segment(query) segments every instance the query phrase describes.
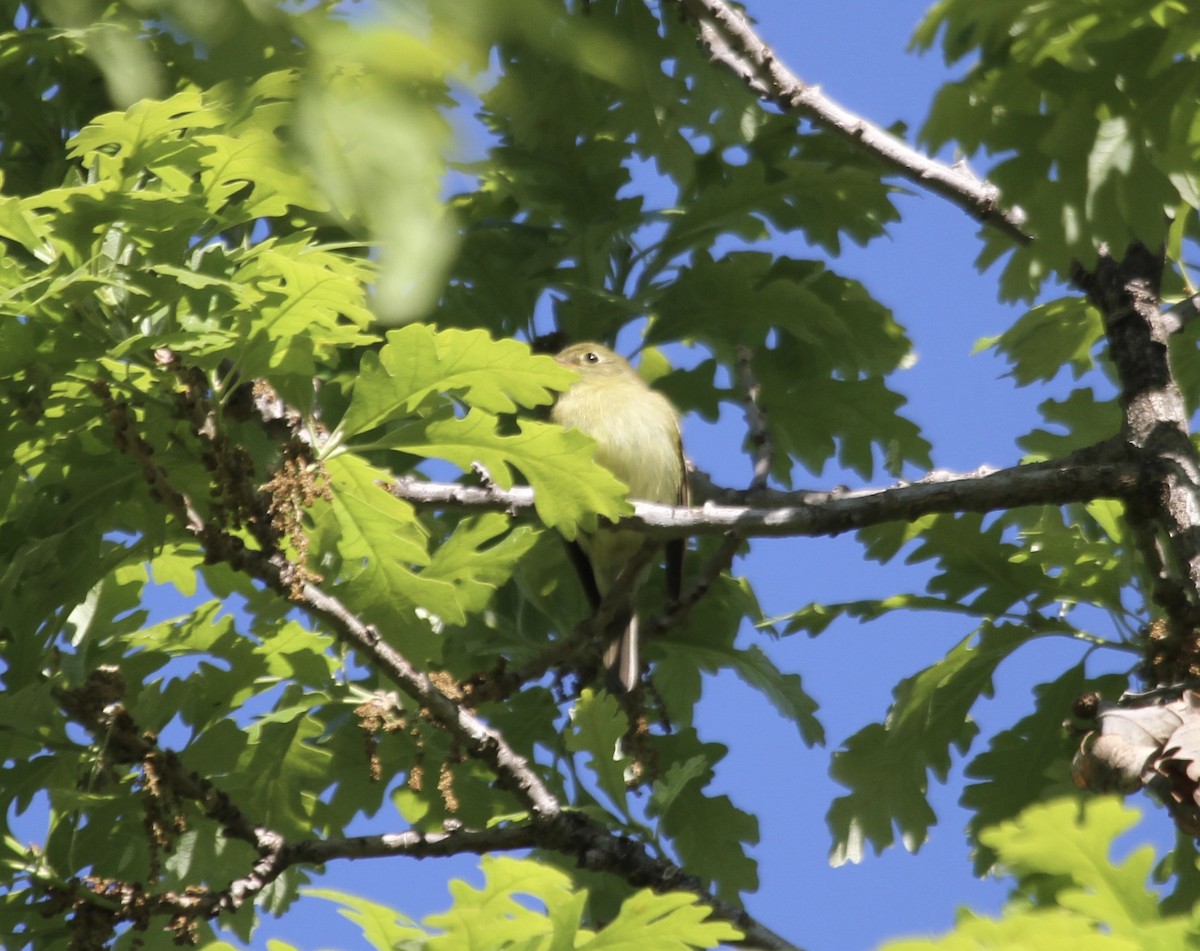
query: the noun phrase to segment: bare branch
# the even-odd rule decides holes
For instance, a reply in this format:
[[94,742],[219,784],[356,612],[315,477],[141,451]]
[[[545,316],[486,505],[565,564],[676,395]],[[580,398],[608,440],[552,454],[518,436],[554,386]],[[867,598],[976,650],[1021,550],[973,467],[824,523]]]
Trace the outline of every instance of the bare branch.
[[1024,230],[1025,214],[1019,209],[1003,209],[997,187],[978,178],[962,164],[951,166],[938,162],[824,95],[818,86],[807,84],[789,70],[753,28],[745,16],[722,0],[675,0],[698,22],[700,39],[714,60],[742,79],[755,93],[789,113],[801,114],[818,126],[845,138],[880,159],[904,177],[951,201],[982,223],[996,227],[1020,243],[1028,243],[1032,237]]
[[1125,461],[1049,469],[1025,466],[966,474],[935,473],[919,482],[886,488],[798,494],[797,504],[766,507],[717,505],[681,510],[661,505],[637,503],[634,524],[640,523],[654,537],[674,537],[680,534],[710,534],[732,530],[748,537],[816,536],[833,535],[891,521],[912,521],[929,514],[973,511],[984,512],[1030,505],[1056,505],[1102,498],[1122,498],[1133,490],[1138,476],[1135,467]]
[[335,860],[398,857],[428,858],[532,848],[538,845],[538,826],[533,820],[478,830],[450,827],[444,832],[422,832],[414,830],[376,835],[326,839],[310,839],[294,842],[282,842],[258,863],[250,874],[236,880],[221,892],[205,892],[165,893],[155,897],[159,912],[174,916],[182,914],[197,917],[210,917],[224,908],[236,909],[252,899],[290,868],[300,865],[322,865]]
[[[934,472],[917,482],[874,489],[788,492],[768,491],[750,493],[720,489],[694,475],[693,487],[699,497],[751,500],[754,504],[706,504],[690,508],[634,501],[635,512],[621,524],[641,528],[653,537],[665,539],[734,531],[745,537],[813,536],[832,535],[890,521],[911,521],[927,514],[970,511],[983,512],[1029,505],[1056,505],[1102,498],[1123,498],[1134,490],[1139,473],[1133,464],[1121,460],[1088,462],[1062,460],[970,473]],[[387,487],[394,495],[419,505],[503,510],[518,515],[533,515],[534,493],[528,486],[506,490],[467,487],[402,479]]]
[[541,848],[575,856],[581,868],[618,875],[635,887],[648,887],[659,892],[682,890],[695,894],[719,918],[730,922],[744,932],[746,945],[776,951],[797,951],[796,947],[761,924],[739,907],[710,895],[699,881],[667,861],[651,857],[639,841],[612,833],[578,813],[564,813],[551,823],[534,819],[478,830],[452,827],[441,833],[414,832],[324,840],[308,840],[287,845],[283,852],[283,867],[299,863],[319,864],[338,859],[354,859],[406,855],[421,858],[528,848]]
[[456,827],[451,823],[443,832],[424,832],[413,830],[397,833],[327,839],[312,839],[288,844],[287,853],[290,865],[300,863],[317,865],[340,859],[358,859],[403,856],[426,858],[534,848],[538,845],[538,826],[532,820],[495,826],[480,830]]

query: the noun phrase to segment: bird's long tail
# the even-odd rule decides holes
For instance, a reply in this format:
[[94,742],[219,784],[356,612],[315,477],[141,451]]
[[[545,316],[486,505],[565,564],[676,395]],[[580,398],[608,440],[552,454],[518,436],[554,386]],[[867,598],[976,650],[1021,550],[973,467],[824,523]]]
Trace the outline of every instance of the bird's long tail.
[[606,649],[603,658],[606,669],[606,681],[610,690],[621,693],[627,693],[633,690],[640,680],[639,640],[638,619],[636,613],[631,615],[622,635],[610,643]]

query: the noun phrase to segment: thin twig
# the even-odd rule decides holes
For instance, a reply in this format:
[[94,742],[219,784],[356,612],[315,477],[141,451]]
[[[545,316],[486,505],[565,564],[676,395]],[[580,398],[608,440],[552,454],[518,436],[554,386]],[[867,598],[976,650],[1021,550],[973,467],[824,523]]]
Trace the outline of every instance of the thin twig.
[[761,387],[754,375],[752,366],[753,352],[749,347],[739,346],[736,353],[735,375],[742,394],[742,400],[748,431],[748,440],[752,449],[753,475],[749,488],[752,492],[766,489],[774,460],[775,446],[767,421],[766,414],[759,401]]
[[646,623],[644,633],[648,640],[664,633],[668,630],[686,623],[697,603],[707,595],[722,573],[730,568],[734,557],[745,539],[739,534],[727,533],[716,550],[706,559],[686,592],[675,602],[668,605],[665,610],[653,617]]

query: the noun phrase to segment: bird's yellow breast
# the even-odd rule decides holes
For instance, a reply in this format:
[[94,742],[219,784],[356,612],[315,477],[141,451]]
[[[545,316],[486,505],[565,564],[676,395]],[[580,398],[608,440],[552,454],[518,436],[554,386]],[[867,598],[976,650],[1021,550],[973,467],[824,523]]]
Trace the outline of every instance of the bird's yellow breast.
[[596,460],[628,486],[631,498],[668,503],[678,502],[683,473],[683,465],[677,419],[673,408],[665,397],[648,387],[600,386],[581,382],[559,397],[551,416],[561,424],[580,430],[596,441]]

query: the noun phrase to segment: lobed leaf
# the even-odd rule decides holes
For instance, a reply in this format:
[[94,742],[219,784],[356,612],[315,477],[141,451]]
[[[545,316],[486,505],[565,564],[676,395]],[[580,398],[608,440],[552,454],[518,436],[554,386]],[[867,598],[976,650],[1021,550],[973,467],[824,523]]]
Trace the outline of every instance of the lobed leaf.
[[965,753],[979,730],[970,718],[970,710],[982,696],[990,695],[993,673],[1001,662],[1033,635],[1013,625],[986,625],[960,642],[942,660],[898,684],[886,720],[859,730],[833,757],[830,776],[852,791],[834,801],[826,817],[834,839],[831,860],[835,865],[863,860],[868,843],[877,854],[894,843],[894,829],[898,830],[905,848],[915,853],[923,843],[936,818],[926,799],[929,773],[944,781],[949,769],[951,749]]
[[610,802],[627,821],[631,819],[627,788],[627,773],[633,762],[622,749],[623,740],[629,729],[629,723],[615,698],[608,693],[585,689],[570,710],[570,728],[564,736],[567,749],[574,753],[588,753],[585,764]]
[[413,324],[387,333],[385,345],[378,351],[364,354],[349,407],[338,428],[350,436],[410,415],[434,394],[453,396],[468,406],[493,414],[514,413],[519,406],[534,407],[551,403],[554,392],[566,389],[576,376],[547,357],[530,354],[527,346],[514,340],[494,340],[482,330],[435,330],[427,325]]

